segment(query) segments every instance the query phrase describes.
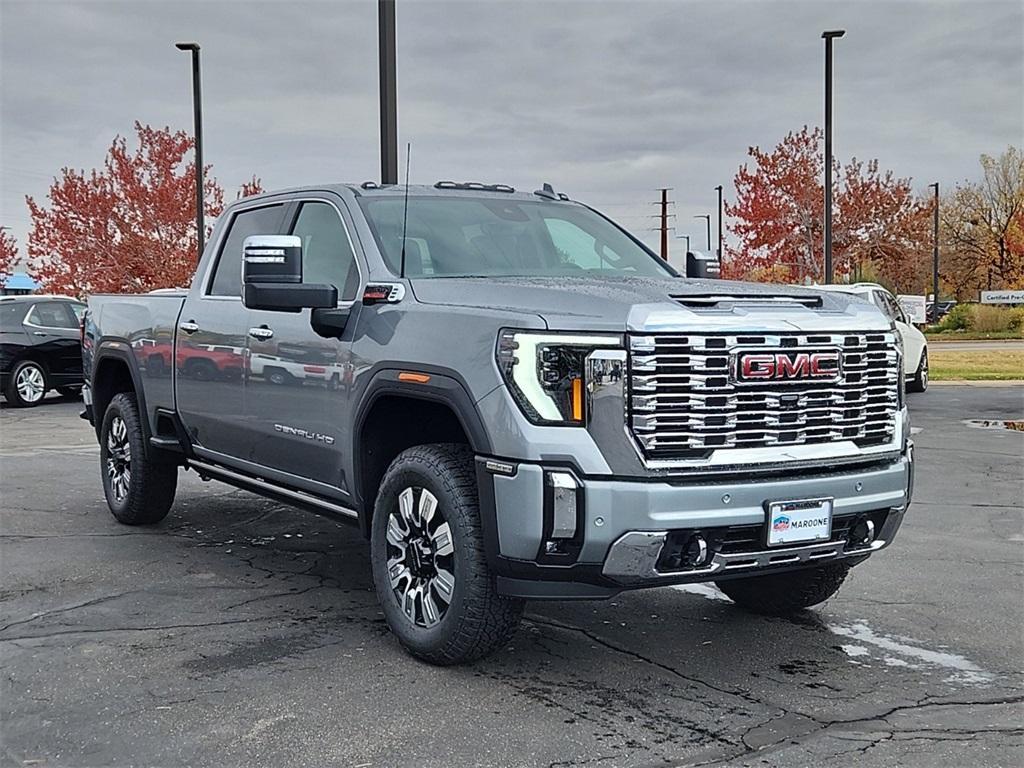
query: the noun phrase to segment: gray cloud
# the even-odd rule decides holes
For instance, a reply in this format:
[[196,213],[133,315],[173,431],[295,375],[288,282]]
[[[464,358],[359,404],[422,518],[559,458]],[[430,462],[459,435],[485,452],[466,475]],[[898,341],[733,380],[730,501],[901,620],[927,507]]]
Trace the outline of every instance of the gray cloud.
[[[653,243],[655,187],[672,185],[679,230],[702,242],[702,224],[691,217],[714,209],[714,185],[728,187],[750,144],[773,145],[789,130],[821,122],[822,29],[844,27],[848,35],[836,43],[836,153],[876,158],[900,175],[913,177],[920,188],[937,179],[945,186],[977,173],[977,155],[1022,142],[1024,123],[1024,7],[1018,0],[957,2],[417,2],[398,0],[400,138],[412,142],[413,182],[446,178],[500,181],[531,189],[544,181],[601,207]],[[0,8],[0,218],[23,242],[29,223],[23,195],[44,196],[50,176],[64,166],[91,168],[99,163],[114,133],[129,134],[134,120],[191,129],[188,57],[172,48],[175,40],[196,39],[203,45],[207,156],[229,193],[254,172],[271,188],[330,180],[377,178],[376,2],[3,2]]]

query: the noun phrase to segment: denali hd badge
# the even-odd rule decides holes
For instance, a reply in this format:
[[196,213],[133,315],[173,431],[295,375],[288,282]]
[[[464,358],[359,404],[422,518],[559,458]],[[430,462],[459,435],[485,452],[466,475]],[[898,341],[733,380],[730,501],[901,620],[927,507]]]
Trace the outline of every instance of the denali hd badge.
[[738,351],[733,356],[731,369],[733,381],[738,384],[775,383],[826,383],[838,381],[841,376],[841,354],[838,348],[808,352],[792,351],[768,351],[760,350]]

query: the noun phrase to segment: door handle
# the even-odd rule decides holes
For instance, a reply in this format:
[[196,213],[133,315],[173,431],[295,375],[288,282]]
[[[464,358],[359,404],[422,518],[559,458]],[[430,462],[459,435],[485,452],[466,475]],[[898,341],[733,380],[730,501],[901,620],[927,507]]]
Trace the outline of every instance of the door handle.
[[199,330],[199,325],[194,321],[186,321],[179,324],[179,329],[187,334],[191,334]]
[[50,335],[45,332],[41,331],[35,331],[34,330],[33,335],[43,337]]
[[265,325],[262,326],[250,328],[248,334],[252,337],[258,340],[265,341],[271,339],[274,334],[273,330]]

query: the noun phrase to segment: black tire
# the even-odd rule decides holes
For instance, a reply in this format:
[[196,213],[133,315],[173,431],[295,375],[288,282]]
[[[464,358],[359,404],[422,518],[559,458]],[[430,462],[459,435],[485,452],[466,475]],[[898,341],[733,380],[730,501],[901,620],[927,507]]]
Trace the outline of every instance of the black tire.
[[[384,476],[375,504],[371,533],[371,563],[377,595],[389,626],[405,649],[415,657],[432,664],[445,666],[470,662],[484,657],[507,643],[516,631],[523,609],[524,601],[500,596],[487,566],[481,529],[473,453],[466,445],[436,444],[413,447],[402,452],[391,464]],[[426,624],[427,614],[422,598],[412,606],[412,617],[405,612],[390,578],[388,560],[402,552],[388,541],[389,524],[393,513],[400,525],[402,520],[399,498],[409,488],[417,502],[427,490],[437,501],[436,510],[426,526],[448,524],[452,552],[447,557],[443,554],[445,547],[435,548],[428,567],[439,571],[450,566],[454,582],[447,607],[432,626]],[[444,592],[430,591],[432,582],[422,581],[435,609],[440,608]],[[406,567],[406,599],[414,581]],[[420,538],[432,545],[438,540]]]
[[[160,522],[167,514],[174,500],[177,480],[177,465],[152,462],[148,457],[136,397],[131,393],[121,393],[114,396],[105,412],[100,433],[100,465],[104,491],[109,509],[118,522],[128,525],[148,525]],[[124,443],[129,448],[127,455],[123,450]],[[127,477],[122,473],[126,467]]]
[[741,607],[751,612],[771,616],[787,616],[823,602],[835,594],[843,583],[851,566],[845,563],[836,562],[814,567],[774,574],[745,578],[724,580],[716,583],[719,589]]
[[[45,366],[33,360],[22,360],[15,364],[9,376],[4,393],[8,403],[14,407],[33,407],[41,403],[50,387]],[[24,394],[19,385],[24,379],[25,383]],[[28,386],[28,382],[35,382],[32,386]]]
[[82,389],[80,386],[66,386],[62,387],[58,387],[57,391],[63,398],[76,400],[80,398]]
[[927,350],[923,350],[921,358],[918,368],[913,379],[907,384],[907,391],[920,393],[927,391],[929,379]]

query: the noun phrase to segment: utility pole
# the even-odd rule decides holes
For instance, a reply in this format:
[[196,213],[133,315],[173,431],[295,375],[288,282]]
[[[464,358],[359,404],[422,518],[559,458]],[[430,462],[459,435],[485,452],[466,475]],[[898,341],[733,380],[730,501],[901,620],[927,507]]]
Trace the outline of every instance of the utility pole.
[[723,186],[719,184],[716,188],[718,195],[718,251],[717,255],[720,264],[723,257]]
[[378,0],[379,65],[380,115],[381,172],[381,184],[398,184],[397,90],[396,85],[396,27],[395,0]]
[[661,188],[660,213],[660,233],[661,237],[660,244],[660,252],[661,258],[667,262],[669,259],[669,244],[668,233],[669,229],[668,222],[669,217],[668,210],[668,193],[671,188]]
[[934,189],[933,232],[933,290],[932,323],[938,322],[939,307],[939,183],[936,182],[928,186]]
[[197,263],[201,260],[205,245],[204,196],[204,170],[203,147],[201,82],[200,61],[200,45],[195,42],[182,42],[175,45],[178,50],[191,51],[194,128],[196,183],[196,210],[197,244],[198,248]]
[[702,215],[698,215],[693,217],[699,219],[704,219],[706,223],[707,253],[711,253],[711,215],[707,214]]
[[833,88],[833,40],[845,36],[845,30],[824,31],[821,36],[825,41],[825,102],[824,106],[825,116],[825,173],[824,194],[825,198],[824,221],[824,281],[827,285],[833,282],[832,244],[832,176]]

